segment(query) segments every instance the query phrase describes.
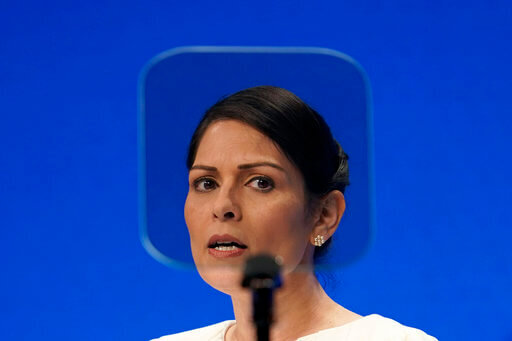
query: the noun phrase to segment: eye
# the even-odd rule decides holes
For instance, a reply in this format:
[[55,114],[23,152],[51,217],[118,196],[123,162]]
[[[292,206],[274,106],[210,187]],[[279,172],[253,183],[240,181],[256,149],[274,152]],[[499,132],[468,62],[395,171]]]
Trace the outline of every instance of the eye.
[[197,179],[193,181],[193,186],[196,191],[203,192],[208,192],[218,187],[217,183],[211,178],[206,177],[202,177]]
[[246,184],[250,187],[254,188],[263,192],[267,192],[271,191],[274,187],[274,183],[273,180],[267,177],[262,176],[258,176],[258,177],[253,178]]

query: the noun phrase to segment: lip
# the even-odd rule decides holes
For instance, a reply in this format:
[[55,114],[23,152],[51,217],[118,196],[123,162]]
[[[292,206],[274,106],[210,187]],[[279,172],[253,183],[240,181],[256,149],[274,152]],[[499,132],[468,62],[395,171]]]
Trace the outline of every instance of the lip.
[[216,258],[224,258],[237,257],[242,255],[246,250],[247,249],[236,248],[233,250],[223,251],[212,248],[208,248],[208,253],[212,256]]
[[248,247],[245,244],[238,239],[228,234],[224,234],[222,235],[213,235],[209,240],[207,245],[208,247],[218,242],[234,242],[242,246]]
[[[247,246],[242,242],[238,239],[228,234],[224,234],[222,235],[214,235],[209,239],[207,247],[208,247],[208,253],[212,256],[216,258],[227,258],[240,256],[247,251]],[[218,250],[214,248],[210,247],[210,246],[218,242],[234,242],[244,247],[242,248],[236,248],[232,250]]]

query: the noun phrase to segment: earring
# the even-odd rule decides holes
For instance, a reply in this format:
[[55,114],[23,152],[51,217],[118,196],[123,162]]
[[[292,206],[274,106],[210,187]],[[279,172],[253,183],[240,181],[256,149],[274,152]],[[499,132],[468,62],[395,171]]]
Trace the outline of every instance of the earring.
[[314,240],[314,245],[318,247],[322,246],[325,242],[324,237],[321,235],[317,235]]

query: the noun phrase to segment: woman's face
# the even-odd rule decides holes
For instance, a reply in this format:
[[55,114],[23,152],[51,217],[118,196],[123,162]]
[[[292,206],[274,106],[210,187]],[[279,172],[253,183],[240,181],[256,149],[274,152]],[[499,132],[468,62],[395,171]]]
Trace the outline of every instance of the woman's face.
[[[313,248],[309,241],[313,225],[312,220],[306,212],[304,181],[300,172],[270,139],[248,125],[235,120],[223,120],[212,123],[205,132],[198,147],[195,160],[189,174],[189,190],[185,205],[185,219],[190,233],[192,253],[200,274],[206,282],[219,290],[229,293],[240,285],[239,279],[240,267],[249,256],[264,252],[280,257],[287,269],[293,269],[299,264],[312,264]],[[220,270],[219,266],[234,266]]]

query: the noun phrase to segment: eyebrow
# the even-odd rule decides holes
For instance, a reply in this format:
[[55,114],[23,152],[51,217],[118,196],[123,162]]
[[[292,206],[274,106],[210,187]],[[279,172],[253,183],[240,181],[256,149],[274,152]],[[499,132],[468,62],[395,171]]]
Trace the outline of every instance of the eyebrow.
[[191,167],[190,170],[199,169],[215,172],[213,171],[217,171],[217,168],[209,166],[201,165],[195,165]]
[[[270,162],[256,162],[254,163],[242,164],[237,167],[237,168],[242,170],[254,168],[256,167],[267,166],[277,169],[284,172],[286,171],[280,166],[274,163]],[[200,165],[196,165],[192,166],[190,170],[196,169],[200,169],[214,172],[218,171],[216,167],[208,166],[198,164]]]
[[268,166],[282,171],[285,172],[285,170],[280,166],[274,163],[270,162],[257,162],[255,163],[243,164],[238,166],[238,169],[247,169],[264,166]]

